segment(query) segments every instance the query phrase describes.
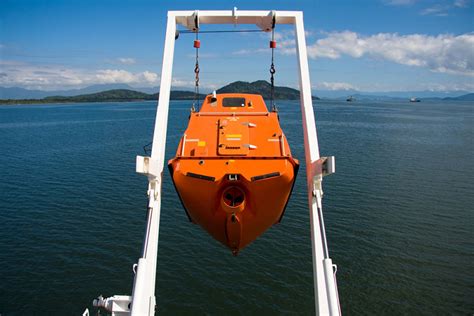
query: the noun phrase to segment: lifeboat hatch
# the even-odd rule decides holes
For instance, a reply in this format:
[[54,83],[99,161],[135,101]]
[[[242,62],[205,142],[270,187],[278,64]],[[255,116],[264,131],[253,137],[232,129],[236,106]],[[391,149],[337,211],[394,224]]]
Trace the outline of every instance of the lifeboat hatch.
[[219,155],[238,156],[244,156],[248,154],[249,150],[249,146],[244,145],[249,143],[249,129],[248,125],[244,125],[235,120],[221,119],[219,122],[219,140],[218,153]]

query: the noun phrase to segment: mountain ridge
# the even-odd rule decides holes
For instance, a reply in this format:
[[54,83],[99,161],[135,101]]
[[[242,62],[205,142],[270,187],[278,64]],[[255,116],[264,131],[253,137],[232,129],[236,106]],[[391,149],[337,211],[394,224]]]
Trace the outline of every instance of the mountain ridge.
[[[41,93],[50,93],[42,98],[27,99],[1,98],[0,104],[25,104],[48,103],[66,103],[89,102],[120,102],[150,100],[157,100],[159,93],[150,93],[139,91],[125,84],[114,84],[110,85],[97,85],[75,90],[66,90],[62,91],[62,95],[51,95],[54,91],[41,91]],[[217,90],[217,93],[246,93],[261,94],[266,99],[271,99],[271,84],[264,80],[258,80],[253,82],[237,81],[224,86]],[[280,86],[275,86],[274,96],[276,100],[299,100],[299,91],[293,88]],[[359,93],[354,93],[350,94],[348,90],[346,95],[353,95],[356,99],[363,100],[406,100],[406,97],[392,97],[380,95],[366,95]],[[438,97],[426,97],[421,99],[429,100],[470,101],[474,101],[474,93],[469,93],[453,97],[451,96],[442,98]],[[194,100],[194,92],[190,91],[176,90],[170,92],[170,100]],[[74,95],[65,95],[74,91],[93,91],[89,93]],[[103,91],[95,91],[104,88],[109,88],[111,87],[118,87],[121,89],[111,89]],[[158,91],[158,87],[154,88],[147,88],[149,92]],[[4,88],[0,87],[0,92],[6,89],[23,89],[21,88]],[[340,96],[334,99],[345,99],[347,96]],[[199,99],[205,98],[205,94],[200,94]],[[319,99],[317,96],[312,99]]]
[[[239,81],[233,82],[221,88],[216,91],[218,93],[241,93],[260,94],[265,99],[271,99],[271,84],[264,80],[258,80],[253,82]],[[300,100],[300,91],[289,87],[275,86],[274,91],[274,98],[277,100]],[[320,99],[317,97],[313,97],[313,99]]]
[[[422,99],[439,98],[453,98],[472,93],[472,91],[461,90],[445,91],[433,91],[429,90],[411,91],[386,91],[374,92],[351,89],[347,90],[335,90],[313,89],[311,93],[321,98],[338,99],[344,99],[351,95],[359,95],[358,99],[385,100],[407,99],[414,97]],[[17,87],[4,87],[0,86],[0,99],[39,99],[51,96],[76,96],[82,94],[89,94],[118,89],[124,89],[151,94],[156,94],[159,90],[159,86],[151,87],[133,87],[124,83],[114,83],[112,84],[97,84],[78,89],[56,90],[49,91],[41,90],[33,90]],[[192,89],[185,88],[180,91],[192,91]],[[246,83],[243,81],[237,81],[235,82]],[[261,81],[255,81],[252,83],[257,83]]]
[[[82,94],[72,96],[56,95],[47,96],[40,99],[0,99],[0,104],[25,104],[48,103],[67,103],[90,102],[121,102],[147,100],[158,100],[159,93],[150,94],[130,89],[113,89],[94,93]],[[266,81],[261,80],[253,82],[236,81],[217,90],[217,93],[247,93],[260,94],[266,99],[271,99],[271,85]],[[295,89],[287,87],[281,87],[277,86],[274,91],[275,99],[295,100],[299,99],[299,91]],[[186,91],[172,90],[170,93],[170,100],[193,100],[195,96],[193,91]],[[207,95],[199,94],[199,98],[202,99]],[[316,96],[312,98],[318,99]]]
[[[149,94],[133,90],[125,89],[114,89],[95,93],[78,95],[74,96],[50,96],[40,99],[10,99],[4,100],[0,99],[0,104],[33,104],[56,103],[70,103],[93,102],[122,102],[156,100],[158,99],[158,93],[153,94]],[[170,91],[170,99],[175,100],[194,100],[194,92],[188,91],[176,91]],[[202,99],[205,95],[200,94],[199,97]]]

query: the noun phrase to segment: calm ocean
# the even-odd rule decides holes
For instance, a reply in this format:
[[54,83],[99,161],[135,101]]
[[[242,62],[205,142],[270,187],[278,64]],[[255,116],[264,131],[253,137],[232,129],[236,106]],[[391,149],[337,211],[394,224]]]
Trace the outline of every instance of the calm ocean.
[[[324,179],[324,212],[331,258],[338,266],[338,287],[343,313],[358,315],[402,314],[425,315],[474,314],[474,103],[446,102],[396,103],[317,101],[315,107],[321,155],[336,155],[337,173]],[[152,139],[156,102],[61,105],[0,106],[0,315],[80,315],[97,295],[131,294],[133,279],[132,266],[140,256],[146,221],[146,178],[135,173],[135,155],[144,153],[142,147]],[[189,223],[171,183],[169,173],[165,173],[157,275],[157,310],[166,315],[223,315],[314,314],[314,306],[309,219],[304,175],[301,171],[283,220],[235,257],[197,226]],[[304,164],[303,142],[298,101],[279,101],[280,120],[295,156]],[[167,158],[172,157],[187,123],[190,102],[171,102]]]

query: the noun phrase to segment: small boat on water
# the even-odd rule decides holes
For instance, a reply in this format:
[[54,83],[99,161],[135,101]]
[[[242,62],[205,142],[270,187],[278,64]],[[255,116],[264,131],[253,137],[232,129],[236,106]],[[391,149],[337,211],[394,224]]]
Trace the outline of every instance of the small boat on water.
[[292,157],[288,142],[280,126],[277,112],[268,110],[261,95],[240,94],[213,94],[206,97],[200,110],[191,112],[187,129],[180,141],[175,157],[169,161],[168,165],[176,189],[190,221],[199,225],[214,238],[231,249],[234,255],[273,225],[281,221],[296,178],[299,165],[298,161]]
[[357,100],[352,96],[349,97],[345,100],[348,102],[352,102]]
[[421,102],[421,100],[417,98],[413,97],[408,100],[411,102]]

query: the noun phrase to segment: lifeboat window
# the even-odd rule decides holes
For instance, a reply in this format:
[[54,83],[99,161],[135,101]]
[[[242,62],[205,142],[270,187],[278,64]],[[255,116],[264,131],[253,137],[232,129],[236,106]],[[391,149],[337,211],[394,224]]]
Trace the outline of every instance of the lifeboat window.
[[245,100],[245,98],[223,98],[223,102],[222,103],[223,107],[244,107],[246,103]]

